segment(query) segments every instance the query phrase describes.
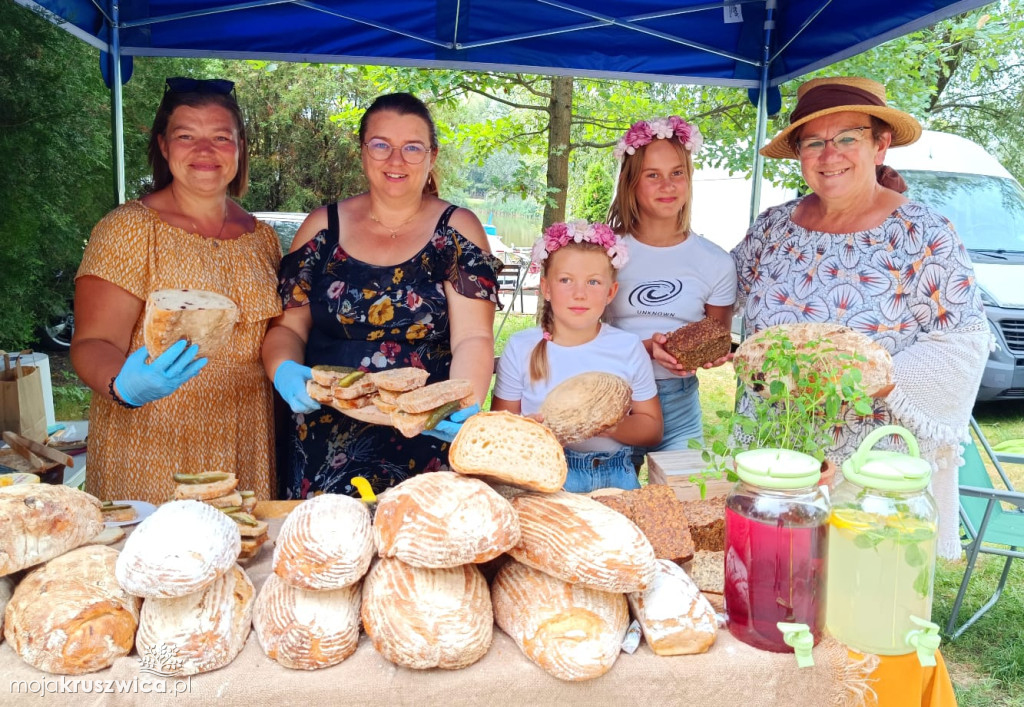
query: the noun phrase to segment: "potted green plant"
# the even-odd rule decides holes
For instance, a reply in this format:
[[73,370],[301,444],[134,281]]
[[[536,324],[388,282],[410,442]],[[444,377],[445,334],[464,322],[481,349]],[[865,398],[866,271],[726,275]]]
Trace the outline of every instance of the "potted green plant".
[[[702,472],[691,477],[691,481],[701,487],[702,498],[707,479],[726,477],[734,481],[732,461],[736,454],[745,450],[770,448],[787,449],[810,455],[823,464],[823,477],[835,472],[826,468],[825,452],[832,446],[835,428],[845,425],[844,414],[849,407],[861,416],[872,413],[871,397],[861,384],[862,375],[858,365],[865,357],[839,351],[826,339],[811,340],[797,347],[782,327],[774,327],[762,333],[767,346],[756,370],[741,359],[735,361],[738,380],[750,383],[757,395],[751,396],[752,408],[748,414],[726,410],[717,410],[718,422],[710,427],[709,444],[691,439],[689,447],[701,450],[702,460],[708,465]],[[741,444],[736,440],[738,436],[751,441]],[[744,389],[740,386],[737,391],[738,399]]]

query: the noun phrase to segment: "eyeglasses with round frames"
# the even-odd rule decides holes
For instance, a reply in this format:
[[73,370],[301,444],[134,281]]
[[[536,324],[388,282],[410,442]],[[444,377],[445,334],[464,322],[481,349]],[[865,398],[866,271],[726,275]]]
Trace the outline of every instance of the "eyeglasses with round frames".
[[842,153],[855,149],[864,139],[864,130],[870,130],[872,126],[861,126],[842,130],[831,138],[812,138],[797,140],[796,149],[799,155],[811,157],[820,155],[824,150],[827,144],[831,143],[837,152]]
[[[400,153],[405,162],[411,164],[421,164],[431,150],[428,146],[418,142],[410,142],[401,146]],[[389,143],[383,140],[375,139],[364,143],[368,154],[373,160],[383,161],[389,158],[395,148]]]

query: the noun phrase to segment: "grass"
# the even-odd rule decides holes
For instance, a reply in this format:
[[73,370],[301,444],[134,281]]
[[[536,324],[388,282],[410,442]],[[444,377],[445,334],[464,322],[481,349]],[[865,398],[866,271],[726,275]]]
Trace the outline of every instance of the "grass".
[[82,384],[74,374],[66,371],[61,371],[54,378],[52,382],[52,389],[55,420],[81,420],[88,419],[89,408],[91,400],[91,390]]

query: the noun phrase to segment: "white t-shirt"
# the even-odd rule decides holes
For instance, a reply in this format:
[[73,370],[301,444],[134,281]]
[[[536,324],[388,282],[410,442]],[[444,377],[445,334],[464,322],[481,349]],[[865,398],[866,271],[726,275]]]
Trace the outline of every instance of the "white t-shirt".
[[[640,339],[634,335],[603,323],[596,339],[578,346],[564,347],[549,340],[547,347],[549,374],[547,379],[531,383],[529,373],[529,361],[535,347],[542,337],[542,330],[537,327],[518,332],[511,336],[498,363],[496,380],[493,395],[504,400],[520,402],[522,415],[538,413],[548,392],[561,382],[577,374],[592,371],[612,373],[625,379],[632,388],[634,401],[646,401],[658,396],[651,361]],[[625,446],[608,437],[595,437],[568,447],[581,452],[609,452],[618,450]]]
[[[719,246],[692,232],[686,240],[673,246],[659,247],[641,243],[629,235],[624,236],[629,254],[629,262],[617,273],[619,292],[605,311],[605,320],[617,327],[634,334],[643,340],[650,338],[654,333],[668,333],[685,325],[705,318],[705,304],[716,306],[732,306],[736,297],[737,275],[732,257]],[[654,371],[656,379],[679,377],[655,362]]]

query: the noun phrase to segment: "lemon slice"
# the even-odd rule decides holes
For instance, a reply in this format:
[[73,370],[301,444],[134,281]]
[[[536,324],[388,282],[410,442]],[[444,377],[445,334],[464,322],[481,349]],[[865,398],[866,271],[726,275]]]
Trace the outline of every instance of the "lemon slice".
[[833,509],[830,518],[830,522],[835,528],[843,530],[862,531],[870,529],[873,524],[865,519],[866,514],[862,511],[854,509]]

